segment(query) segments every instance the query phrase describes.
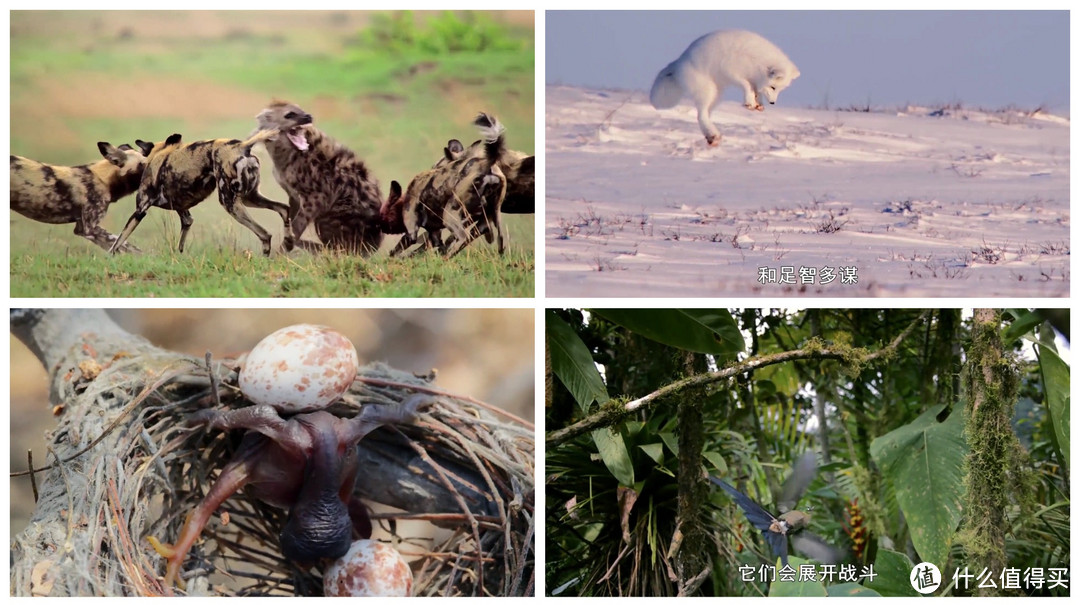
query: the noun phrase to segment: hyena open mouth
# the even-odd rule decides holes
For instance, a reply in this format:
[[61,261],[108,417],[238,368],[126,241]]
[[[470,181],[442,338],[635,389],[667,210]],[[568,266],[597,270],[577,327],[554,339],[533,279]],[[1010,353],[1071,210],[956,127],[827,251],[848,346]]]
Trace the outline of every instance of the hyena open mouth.
[[285,132],[286,136],[299,151],[307,151],[309,147],[307,139],[301,127],[296,127]]

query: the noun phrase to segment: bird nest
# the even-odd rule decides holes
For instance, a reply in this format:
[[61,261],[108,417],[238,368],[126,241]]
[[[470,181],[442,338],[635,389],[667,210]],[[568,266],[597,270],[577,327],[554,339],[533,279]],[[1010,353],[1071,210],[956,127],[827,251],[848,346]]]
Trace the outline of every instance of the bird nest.
[[[62,381],[57,400],[82,413],[64,415],[54,441],[86,423],[86,415],[100,413],[102,427],[90,445],[51,468],[62,475],[63,493],[42,494],[34,518],[50,515],[42,506],[62,507],[55,512],[78,527],[69,556],[82,559],[63,566],[80,574],[47,581],[65,582],[70,594],[147,596],[165,593],[162,578],[165,562],[146,541],[149,535],[169,542],[177,536],[187,513],[195,508],[238,447],[243,431],[221,431],[185,425],[184,417],[206,407],[247,405],[237,387],[236,361],[203,361],[173,355],[150,371],[144,355],[138,364],[118,357],[104,367],[86,368]],[[350,390],[327,411],[343,417],[355,416],[364,404],[397,405],[417,391],[441,394],[414,425],[379,428],[359,443],[360,465],[356,490],[364,502],[391,505],[371,518],[409,562],[414,574],[413,594],[435,596],[523,596],[534,592],[534,440],[532,427],[479,401],[443,393],[431,385],[434,376],[414,376],[377,363],[362,367]],[[227,596],[322,595],[321,568],[299,566],[283,557],[277,540],[287,514],[239,491],[220,507],[183,563],[187,593]],[[40,595],[49,570],[40,564],[12,570],[12,586],[31,586]],[[60,540],[55,536],[35,535],[33,523],[12,548]]]

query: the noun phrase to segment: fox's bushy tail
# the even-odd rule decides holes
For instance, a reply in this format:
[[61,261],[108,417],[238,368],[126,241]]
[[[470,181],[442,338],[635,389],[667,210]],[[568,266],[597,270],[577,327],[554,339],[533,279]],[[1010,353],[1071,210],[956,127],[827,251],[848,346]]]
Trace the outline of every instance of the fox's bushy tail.
[[677,61],[670,64],[660,71],[653,84],[650,94],[650,100],[652,105],[658,109],[664,109],[673,107],[678,104],[683,95],[682,87],[676,78]]

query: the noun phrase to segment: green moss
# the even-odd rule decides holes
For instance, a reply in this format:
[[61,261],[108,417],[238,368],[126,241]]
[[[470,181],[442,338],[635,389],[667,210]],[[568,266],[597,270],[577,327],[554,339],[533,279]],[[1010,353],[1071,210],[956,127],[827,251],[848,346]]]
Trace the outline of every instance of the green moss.
[[[1028,466],[1028,458],[1013,429],[1011,421],[1017,401],[1020,373],[1017,361],[1011,353],[1004,351],[1000,337],[998,316],[977,312],[972,331],[972,339],[963,375],[969,413],[965,433],[971,452],[967,460],[965,478],[967,497],[964,526],[957,538],[968,558],[968,564],[976,568],[989,568],[996,576],[1006,565],[1005,532],[1009,525],[1006,513],[1011,502],[1019,503],[1022,509],[1031,509],[1034,486],[1030,473],[1024,471]],[[984,591],[979,593],[984,595],[1005,593]]]

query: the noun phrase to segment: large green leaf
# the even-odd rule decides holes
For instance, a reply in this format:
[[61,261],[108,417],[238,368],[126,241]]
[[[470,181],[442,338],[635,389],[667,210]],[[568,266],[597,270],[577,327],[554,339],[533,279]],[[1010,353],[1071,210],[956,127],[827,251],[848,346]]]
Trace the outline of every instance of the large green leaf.
[[546,334],[551,360],[551,370],[571,393],[583,414],[587,414],[593,402],[605,403],[608,399],[606,387],[588,349],[580,338],[568,324],[549,310],[546,314]]
[[593,431],[592,436],[602,460],[606,467],[622,486],[632,486],[634,482],[634,469],[632,460],[622,435],[608,427]]
[[856,583],[844,583],[827,586],[827,593],[829,597],[876,597],[883,596],[873,590]]
[[1036,313],[1030,310],[1024,309],[1011,309],[1007,312],[1015,318],[1002,332],[1002,342],[1007,347],[1011,346],[1013,342],[1043,322],[1043,319]]
[[1038,344],[1037,349],[1039,362],[1046,394],[1046,401],[1052,419],[1056,444],[1067,465],[1070,459],[1069,449],[1070,445],[1070,384],[1069,367],[1051,347]]
[[912,541],[922,560],[932,562],[941,569],[945,568],[954,532],[961,518],[961,506],[964,495],[963,464],[969,449],[962,435],[963,423],[961,409],[954,409],[945,422],[938,422],[936,418],[945,406],[936,404],[910,423],[874,440],[869,452],[883,474],[895,487],[897,500],[909,524]]
[[904,553],[882,549],[877,552],[874,566],[875,578],[864,585],[872,589],[882,596],[920,596],[911,585],[910,580],[911,571],[914,567],[913,563]]
[[695,352],[731,357],[744,349],[743,337],[730,313],[725,309],[592,309],[591,312],[642,336],[669,346]]
[[[819,581],[799,581],[797,572],[794,577],[796,581],[781,581],[779,567],[777,571],[778,578],[770,584],[769,596],[794,597],[821,597],[828,596],[825,586]],[[811,561],[794,556],[789,556],[789,565],[797,571],[801,565],[812,564]],[[779,565],[779,559],[776,564]]]

